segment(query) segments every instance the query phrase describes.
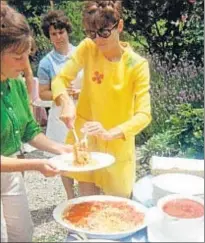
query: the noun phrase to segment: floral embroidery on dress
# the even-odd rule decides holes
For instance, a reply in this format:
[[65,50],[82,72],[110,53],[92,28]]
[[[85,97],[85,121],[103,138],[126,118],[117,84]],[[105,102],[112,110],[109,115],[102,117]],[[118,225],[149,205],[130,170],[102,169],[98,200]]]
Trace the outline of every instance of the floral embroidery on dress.
[[127,67],[133,67],[137,62],[137,60],[131,56],[130,56],[127,61],[126,64]]
[[98,73],[100,72],[96,71],[95,70],[94,75],[92,78],[93,82],[96,82],[97,84],[101,84],[104,77],[104,74],[102,73]]

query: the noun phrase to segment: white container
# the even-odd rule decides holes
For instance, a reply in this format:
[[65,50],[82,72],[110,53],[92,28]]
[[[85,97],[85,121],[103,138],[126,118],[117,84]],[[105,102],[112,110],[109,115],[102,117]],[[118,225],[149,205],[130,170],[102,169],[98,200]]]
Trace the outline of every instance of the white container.
[[180,242],[198,242],[198,239],[202,237],[204,233],[204,214],[202,217],[194,218],[183,218],[175,217],[171,216],[165,212],[164,213],[163,207],[166,203],[172,200],[177,199],[189,199],[198,202],[203,205],[204,205],[204,201],[200,198],[195,196],[175,194],[173,194],[164,197],[158,200],[157,205],[157,207],[152,208],[148,214],[148,218],[147,218],[149,226],[156,224],[158,225],[158,229],[163,235],[163,236],[171,241]]
[[167,173],[182,173],[196,175],[204,178],[204,160],[193,159],[187,158],[167,157],[152,156],[151,161],[151,174],[153,175],[157,175]]
[[131,228],[125,231],[121,231],[110,233],[103,232],[103,228],[101,232],[93,232],[87,229],[83,229],[74,225],[71,223],[65,222],[62,218],[63,213],[69,205],[73,205],[84,202],[89,202],[93,201],[104,202],[108,201],[113,202],[124,202],[133,207],[138,212],[144,213],[146,219],[146,214],[148,210],[145,206],[139,203],[126,198],[104,195],[95,195],[93,196],[89,196],[81,197],[73,199],[63,202],[56,207],[53,212],[53,216],[56,221],[57,222],[68,229],[70,233],[79,234],[83,234],[87,236],[87,238],[97,239],[116,240],[132,235],[138,231],[145,228],[147,226],[145,222],[133,228]]
[[158,200],[163,197],[172,194],[184,194],[189,195],[198,196],[202,198],[204,197],[204,179],[200,177],[197,176],[180,173],[167,173],[161,175],[155,176],[152,180],[153,190],[152,195],[154,204],[156,205]]

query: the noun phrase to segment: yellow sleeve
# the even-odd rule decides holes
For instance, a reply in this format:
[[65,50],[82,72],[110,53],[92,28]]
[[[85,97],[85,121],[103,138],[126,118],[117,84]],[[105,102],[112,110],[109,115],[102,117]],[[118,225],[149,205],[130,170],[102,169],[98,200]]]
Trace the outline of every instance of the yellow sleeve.
[[76,49],[71,58],[72,59],[69,59],[61,70],[58,75],[55,76],[51,83],[51,87],[53,96],[53,100],[55,100],[60,94],[64,93],[69,86],[70,82],[76,78],[79,71],[83,68],[84,64],[84,60],[86,49],[86,40],[83,40]]
[[150,86],[149,81],[150,83],[150,75],[148,62],[144,59],[143,60],[140,64],[138,64],[133,74],[135,77],[134,90],[135,94],[134,109],[134,116],[129,120],[120,125],[119,126],[123,133],[125,137],[125,139],[129,137],[129,136],[133,136],[141,132],[151,121],[151,111],[150,96],[149,92]]

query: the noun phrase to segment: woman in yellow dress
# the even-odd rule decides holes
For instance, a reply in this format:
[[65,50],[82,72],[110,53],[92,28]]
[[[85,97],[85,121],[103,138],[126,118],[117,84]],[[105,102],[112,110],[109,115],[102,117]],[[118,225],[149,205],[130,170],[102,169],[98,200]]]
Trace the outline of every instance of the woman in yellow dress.
[[[101,188],[105,194],[126,197],[130,197],[135,180],[136,169],[135,152],[135,135],[141,132],[151,121],[151,113],[149,87],[149,68],[147,60],[134,52],[128,43],[119,41],[119,36],[123,29],[123,21],[121,17],[121,1],[86,1],[83,13],[83,22],[87,38],[80,43],[72,57],[65,65],[61,71],[52,82],[53,97],[57,104],[61,104],[62,108],[60,119],[70,128],[74,125],[79,136],[82,136],[81,130],[83,126],[89,132],[89,147],[91,151],[95,151],[109,153],[115,156],[116,162],[110,167],[91,172],[79,173],[69,173],[66,175],[79,181],[80,196],[99,194]],[[71,82],[82,68],[84,69],[84,79],[78,105],[76,111],[71,99],[67,94],[66,90]],[[67,142],[76,142],[71,132],[67,138]]]

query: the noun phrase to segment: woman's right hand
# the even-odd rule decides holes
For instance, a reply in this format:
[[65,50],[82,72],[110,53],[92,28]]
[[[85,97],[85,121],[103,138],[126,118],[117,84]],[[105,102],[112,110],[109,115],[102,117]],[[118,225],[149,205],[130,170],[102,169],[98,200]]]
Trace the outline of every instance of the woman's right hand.
[[66,126],[67,127],[70,129],[72,129],[74,127],[74,123],[76,116],[76,109],[74,105],[74,102],[72,106],[72,104],[70,105],[67,104],[67,105],[62,106],[60,117],[60,119]]
[[81,91],[81,89],[75,88],[73,80],[70,84],[70,85],[67,90],[69,96],[73,98],[75,100],[77,100]]
[[50,162],[51,161],[45,159],[46,160],[40,160],[40,162],[37,166],[37,170],[43,174],[43,175],[47,177],[51,177],[55,176],[61,172]]
[[75,119],[76,117],[76,110],[74,102],[72,98],[68,96],[67,91],[59,95],[59,96],[56,100],[59,105],[60,103],[61,108],[61,112],[59,118],[69,129],[73,128]]

